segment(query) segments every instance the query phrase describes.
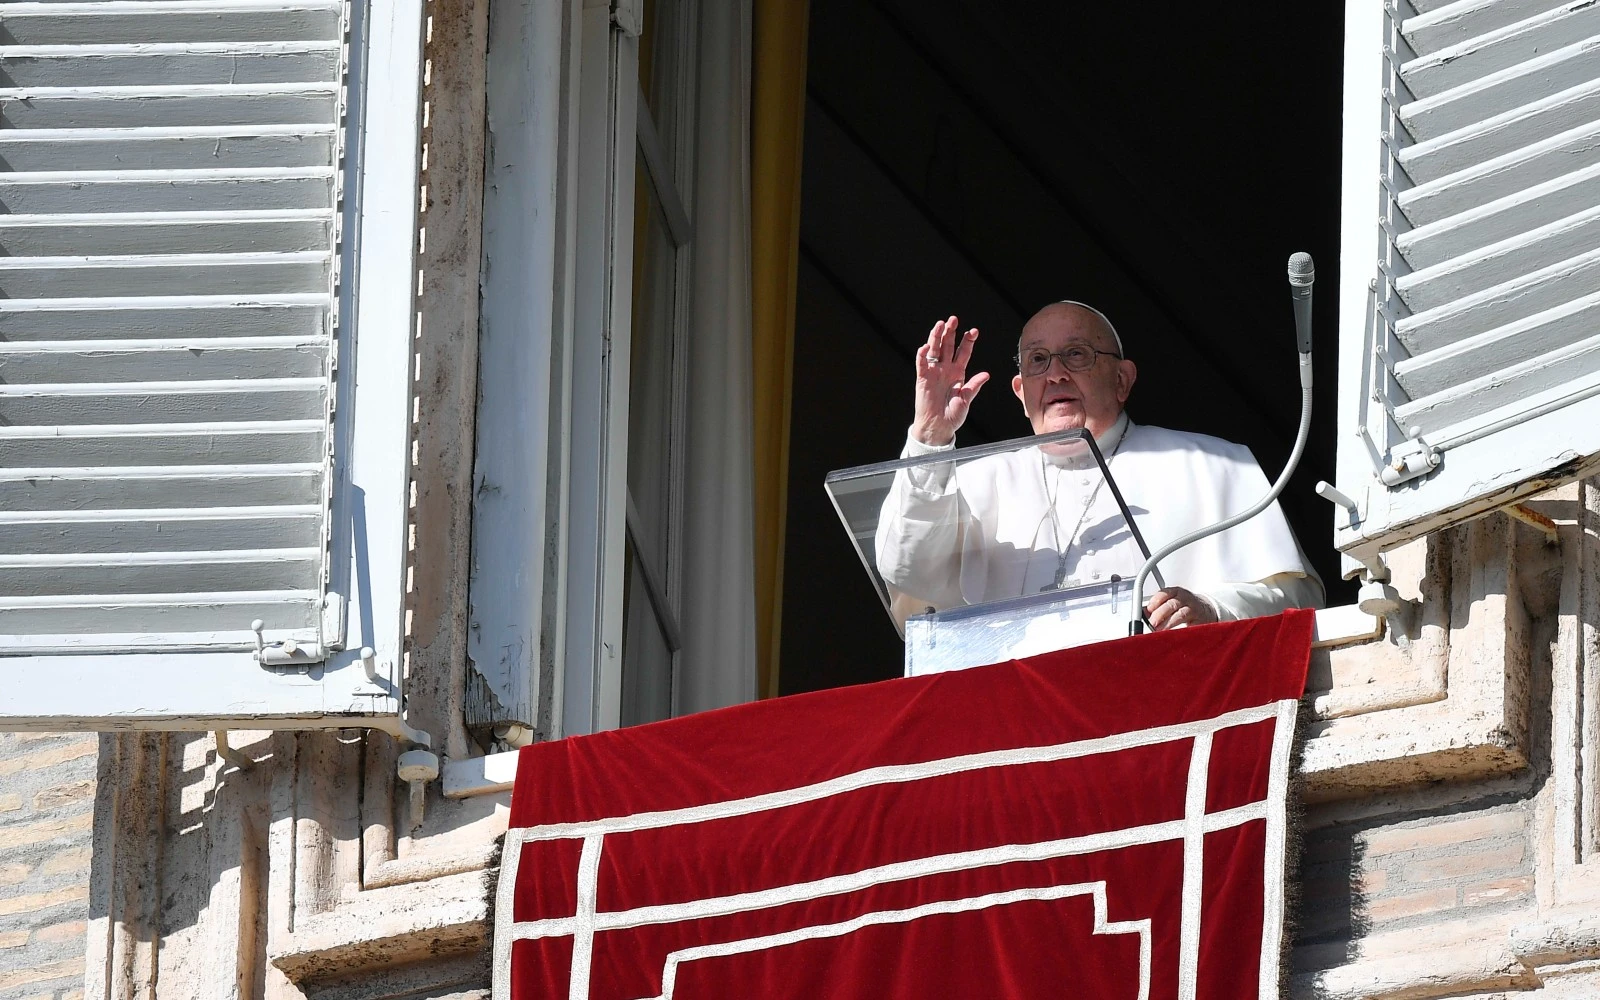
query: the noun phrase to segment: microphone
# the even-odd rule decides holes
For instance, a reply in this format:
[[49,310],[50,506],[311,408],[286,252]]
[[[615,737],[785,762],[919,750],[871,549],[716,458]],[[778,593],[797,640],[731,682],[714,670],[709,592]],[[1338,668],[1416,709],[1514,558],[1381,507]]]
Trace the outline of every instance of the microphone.
[[1311,255],[1303,251],[1294,253],[1288,260],[1287,269],[1291,292],[1299,354],[1310,354],[1312,350],[1312,320],[1311,316],[1312,298],[1312,287],[1314,279],[1314,265]]
[[1289,257],[1288,268],[1299,353],[1299,369],[1301,388],[1301,409],[1296,438],[1287,463],[1266,495],[1250,508],[1216,523],[1182,536],[1150,555],[1135,577],[1128,635],[1142,634],[1145,624],[1143,613],[1145,582],[1161,560],[1184,547],[1243,522],[1261,513],[1282,493],[1302,457],[1309,435],[1312,411],[1311,298],[1314,268],[1311,256],[1305,252],[1298,252]]

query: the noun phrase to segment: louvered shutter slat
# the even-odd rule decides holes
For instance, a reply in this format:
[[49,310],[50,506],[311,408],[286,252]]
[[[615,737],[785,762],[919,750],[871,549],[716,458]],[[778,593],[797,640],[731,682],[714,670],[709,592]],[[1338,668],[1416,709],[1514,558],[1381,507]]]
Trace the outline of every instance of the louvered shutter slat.
[[7,3],[5,31],[9,45],[51,45],[125,43],[330,41],[341,37],[342,2],[283,3],[276,0],[104,0],[100,2]]
[[344,32],[342,2],[111,0],[5,4],[0,57],[0,407],[0,627],[10,650],[237,647],[251,620],[261,618],[271,633],[317,640],[327,563],[328,475]]
[[140,511],[136,519],[130,519],[126,512],[48,512],[32,519],[16,518],[9,531],[29,553],[110,553],[132,548],[136,551],[223,551],[234,545],[255,548],[278,546],[303,549],[318,545],[322,528],[322,510],[313,504],[295,508],[207,508],[171,511]]
[[[1574,0],[1457,0],[1451,3],[1413,5],[1418,14],[1401,22],[1401,33],[1419,54],[1473,41],[1509,28],[1530,17],[1572,4]],[[1575,0],[1582,5],[1588,0]]]
[[[128,338],[260,336],[291,335],[315,326],[328,306],[328,296],[319,293],[252,297],[246,302],[235,296],[124,297],[56,299],[6,303],[0,300],[0,328],[12,343],[47,340],[100,340],[124,335]],[[0,240],[7,234],[5,219],[0,217]]]
[[1421,182],[1401,195],[1398,202],[1413,225],[1422,226],[1490,205],[1502,198],[1513,198],[1537,186],[1570,178],[1567,183],[1558,183],[1554,190],[1569,190],[1591,178],[1587,172],[1600,165],[1600,152],[1595,152],[1600,139],[1600,127],[1592,121],[1577,128],[1466,169]]
[[84,258],[62,257],[0,259],[0,286],[10,296],[31,298],[58,295],[134,295],[154,289],[173,288],[189,294],[212,295],[265,294],[305,291],[328,283],[332,272],[325,251],[299,251],[279,254],[153,255]]
[[[1402,30],[1413,48],[1430,53],[1402,65],[1401,72],[1413,94],[1423,99],[1458,86],[1457,100],[1473,95],[1490,114],[1503,110],[1485,91],[1502,83],[1494,77],[1502,72],[1508,78],[1562,71],[1561,67],[1583,44],[1567,45],[1574,38],[1600,31],[1600,11],[1588,0],[1571,0],[1555,5],[1493,3],[1482,10],[1499,16],[1464,25],[1460,42],[1440,45],[1445,36],[1427,31]],[[1558,86],[1548,77],[1543,84],[1547,93],[1581,81],[1576,78]]]
[[1572,203],[1600,203],[1600,166],[1584,169],[1505,197],[1489,204],[1466,209],[1460,213],[1400,234],[1396,240],[1396,248],[1409,263],[1420,269],[1451,262],[1458,266],[1480,248],[1487,252],[1509,241],[1532,238],[1545,227],[1579,224],[1589,210],[1581,208],[1574,213]]
[[86,466],[79,468],[20,468],[0,481],[0,508],[25,515],[38,511],[116,510],[142,513],[145,509],[162,509],[176,498],[195,508],[282,505],[323,504],[321,463],[273,463],[203,466]]
[[120,212],[136,205],[147,210],[206,211],[327,208],[332,198],[332,171],[312,168],[263,168],[251,169],[194,171],[195,177],[175,176],[185,171],[130,171],[119,177],[93,177],[86,172],[60,178],[42,178],[37,172],[17,177],[0,177],[0,203],[18,214],[75,213],[86,211]]
[[212,169],[231,171],[250,168],[307,169],[329,162],[333,155],[333,131],[299,126],[232,126],[177,129],[150,126],[121,136],[116,129],[30,135],[20,140],[0,132],[0,162],[16,172],[190,169]]
[[[8,598],[8,621],[14,622],[20,634],[8,637],[7,652],[15,654],[77,652],[119,653],[138,646],[153,632],[183,635],[186,639],[179,649],[228,648],[238,645],[234,634],[206,632],[220,619],[266,620],[269,615],[285,618],[285,609],[298,607],[309,622],[317,615],[316,594],[299,591],[256,592],[229,590],[215,593],[79,595],[68,600],[43,601],[31,598]],[[105,626],[102,632],[86,633],[74,631],[79,620],[86,615],[93,615]]]
[[135,43],[131,44],[10,46],[0,78],[4,86],[21,88],[64,86],[77,87],[203,85],[244,85],[331,80],[338,78],[340,47],[337,43],[314,41],[265,43]]
[[20,129],[48,128],[53,129],[227,124],[240,126],[289,122],[316,122],[331,117],[336,111],[337,93],[332,88],[306,87],[296,84],[265,84],[249,86],[94,88],[18,88],[17,98],[8,104],[0,121],[5,127]]
[[89,244],[102,254],[172,254],[198,251],[212,253],[268,251],[275,248],[282,252],[319,251],[329,243],[327,214],[320,210],[303,211],[258,213],[255,218],[218,217],[185,222],[157,214],[143,215],[124,221],[84,219],[80,221],[59,217],[6,219],[6,247],[19,257],[64,256]]
[[1595,296],[1600,293],[1600,257],[1594,241],[1600,227],[1600,34],[1600,6],[1591,2],[1533,3],[1505,0],[1460,0],[1400,21],[1400,32],[1415,54],[1397,67],[1407,92],[1397,111],[1411,145],[1398,156],[1412,183],[1394,198],[1406,226],[1393,241],[1399,256],[1393,289],[1409,314],[1395,318],[1393,335],[1408,354],[1391,358],[1393,377],[1403,394],[1392,411],[1400,426],[1425,437],[1449,435],[1450,427],[1600,370],[1600,357],[1586,343],[1597,328]]
[[315,417],[326,408],[326,379],[318,378],[274,378],[176,382],[142,382],[0,385],[0,410],[13,427],[89,424],[95,422],[138,423],[196,423],[211,420],[236,420],[259,421]]
[[33,596],[41,591],[55,589],[78,595],[93,592],[158,593],[281,589],[304,583],[320,561],[320,549],[276,547],[252,550],[177,551],[0,555],[0,596]]
[[1350,573],[1360,566],[1381,579],[1383,550],[1600,468],[1600,2],[1585,0],[1347,0],[1346,17],[1342,274],[1367,276],[1340,288],[1340,433],[1336,536]]
[[1549,137],[1594,122],[1600,102],[1600,82],[1592,81],[1550,93],[1528,103],[1432,138],[1413,137],[1421,140],[1401,153],[1401,162],[1414,180],[1425,180],[1476,167],[1497,156],[1519,151]]
[[260,378],[275,376],[321,379],[327,364],[324,345],[308,338],[237,338],[179,341],[128,341],[59,342],[29,345],[14,352],[11,356],[29,361],[19,366],[18,377],[44,383],[60,383],[74,378],[88,382],[145,381],[181,378],[216,380],[243,377]]
[[[223,425],[144,425],[68,427],[58,428],[58,437],[72,440],[73,459],[85,467],[118,466],[132,458],[157,466],[177,465],[200,456],[220,466],[262,465],[269,466],[319,462],[324,444],[324,422],[318,419],[259,422],[238,421]],[[19,469],[39,469],[58,457],[63,446],[52,440],[13,438],[5,442],[10,461]]]

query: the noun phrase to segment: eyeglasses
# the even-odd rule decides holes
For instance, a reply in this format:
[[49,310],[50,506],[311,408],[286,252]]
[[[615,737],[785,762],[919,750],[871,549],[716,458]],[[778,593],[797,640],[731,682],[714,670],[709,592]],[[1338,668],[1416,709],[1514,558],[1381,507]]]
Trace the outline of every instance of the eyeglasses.
[[1052,359],[1059,359],[1069,372],[1082,372],[1094,367],[1099,354],[1121,359],[1121,355],[1113,352],[1101,351],[1082,344],[1071,346],[1061,352],[1051,352],[1041,348],[1030,348],[1019,353],[1016,358],[1019,371],[1024,377],[1033,377],[1045,374],[1049,369]]

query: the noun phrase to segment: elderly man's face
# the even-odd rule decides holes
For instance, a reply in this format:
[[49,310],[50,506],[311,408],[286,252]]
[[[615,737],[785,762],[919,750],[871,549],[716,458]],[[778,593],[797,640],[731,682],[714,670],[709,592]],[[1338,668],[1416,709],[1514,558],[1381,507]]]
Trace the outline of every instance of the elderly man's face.
[[1085,345],[1108,354],[1096,354],[1093,366],[1082,372],[1069,371],[1059,358],[1052,358],[1045,373],[1035,376],[1015,375],[1012,381],[1013,391],[1021,401],[1037,435],[1086,426],[1098,438],[1117,421],[1138,374],[1133,362],[1116,358],[1116,343],[1109,330],[1096,315],[1077,306],[1058,304],[1045,307],[1024,326],[1019,346],[1023,354],[1036,347],[1051,352],[1062,352],[1072,345]]

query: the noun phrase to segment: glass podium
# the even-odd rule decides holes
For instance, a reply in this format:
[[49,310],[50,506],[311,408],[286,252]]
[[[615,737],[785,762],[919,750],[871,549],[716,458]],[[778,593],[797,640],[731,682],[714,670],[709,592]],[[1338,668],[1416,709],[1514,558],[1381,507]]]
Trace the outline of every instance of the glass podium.
[[911,676],[979,665],[1127,636],[1132,611],[1133,579],[1150,552],[1093,436],[1080,429],[956,449],[837,471],[827,475],[824,486],[889,617],[905,641],[905,674]]

